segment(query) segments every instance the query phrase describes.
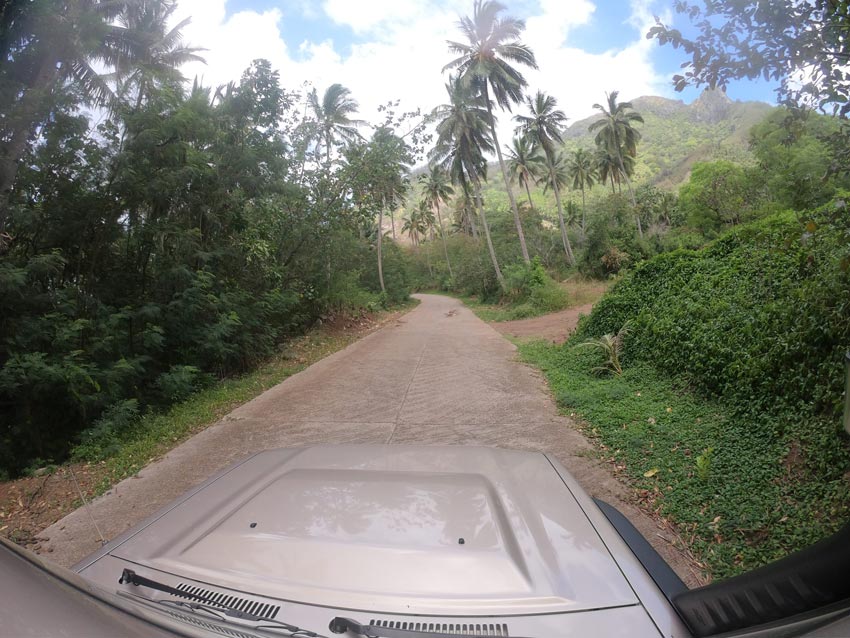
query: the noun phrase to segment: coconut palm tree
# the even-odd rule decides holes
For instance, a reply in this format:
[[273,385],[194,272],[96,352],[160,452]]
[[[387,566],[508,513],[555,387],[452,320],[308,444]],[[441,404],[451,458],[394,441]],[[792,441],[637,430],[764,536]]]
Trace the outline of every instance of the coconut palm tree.
[[516,182],[520,187],[525,189],[530,208],[534,208],[530,193],[530,183],[537,183],[536,176],[545,172],[545,159],[536,153],[532,142],[526,135],[513,138],[512,147],[507,149],[508,155],[508,169],[511,180]]
[[39,125],[49,114],[52,94],[56,87],[71,83],[89,105],[114,107],[114,95],[107,81],[99,71],[109,72],[135,51],[128,30],[117,21],[128,2],[104,2],[100,0],[69,0],[61,3],[20,3],[27,8],[18,10],[14,4],[3,14],[8,20],[3,27],[4,53],[0,65],[0,112],[5,115],[0,119],[0,234],[4,231],[8,213],[8,198],[16,178],[20,160]]
[[562,185],[555,177],[555,153],[557,146],[563,143],[561,132],[567,120],[565,114],[556,108],[557,104],[555,98],[538,91],[533,99],[529,96],[526,100],[530,115],[518,115],[513,119],[519,124],[517,131],[529,137],[535,146],[543,151],[549,175],[548,182],[551,186],[555,195],[557,210],[563,245],[567,259],[570,265],[576,264],[564,220],[563,206],[560,195]]
[[326,163],[330,165],[330,155],[333,144],[339,138],[346,142],[350,142],[361,137],[356,128],[365,122],[350,117],[356,114],[359,108],[358,102],[352,98],[350,90],[339,83],[335,83],[328,87],[324,93],[320,102],[316,88],[308,95],[308,103],[316,122],[316,139],[325,146]]
[[436,213],[440,236],[450,277],[454,278],[448,254],[444,228],[441,213],[441,205],[447,202],[454,192],[448,176],[440,167],[432,164],[429,168],[429,172],[420,176],[419,180],[423,187],[423,194],[424,200]]
[[568,158],[567,170],[571,180],[572,188],[580,190],[582,195],[582,217],[581,224],[582,236],[586,231],[586,189],[592,188],[598,176],[596,165],[593,157],[585,148],[579,148],[574,151],[572,155]]
[[[616,157],[611,154],[607,148],[601,147],[596,150],[594,157],[594,165],[599,177],[601,183],[610,183],[612,194],[616,194],[616,185],[620,183],[622,178],[620,174],[619,161]],[[628,166],[628,158],[624,163]]]
[[[625,157],[635,158],[636,154],[636,146],[641,136],[639,131],[634,128],[634,124],[644,122],[642,116],[634,111],[631,102],[617,102],[618,92],[613,90],[610,94],[606,93],[606,105],[594,104],[594,108],[600,111],[603,117],[590,125],[589,131],[598,131],[595,140],[598,146],[607,149],[610,155],[617,160],[620,175],[626,182],[632,206],[636,207],[636,201],[625,163]],[[644,237],[640,220],[636,215],[637,226],[640,237]]]
[[192,18],[186,18],[169,29],[168,24],[178,4],[173,1],[128,3],[117,22],[127,30],[131,44],[130,53],[119,55],[115,70],[110,77],[116,81],[122,96],[134,89],[136,94],[135,109],[139,108],[150,92],[158,88],[179,86],[185,79],[179,69],[181,65],[192,61],[205,62],[204,58],[196,54],[204,49],[184,45],[182,39],[182,31],[190,22]]
[[448,41],[449,51],[459,56],[447,64],[443,70],[456,69],[463,84],[481,94],[487,111],[490,133],[508,194],[525,263],[530,261],[518,209],[496,132],[491,95],[501,109],[510,111],[511,105],[520,101],[527,82],[522,75],[511,63],[524,65],[534,69],[538,68],[532,50],[520,41],[519,37],[525,26],[524,21],[499,15],[506,9],[501,3],[491,0],[475,0],[472,17],[464,17],[457,24],[467,39],[466,43]]
[[486,179],[487,163],[484,155],[495,150],[488,124],[489,113],[481,95],[457,77],[451,77],[446,87],[449,97],[449,103],[437,107],[433,113],[438,122],[435,130],[437,138],[435,145],[430,154],[431,159],[448,173],[453,184],[459,186],[466,196],[470,194],[477,207],[491,259],[499,284],[503,289],[505,284],[492,241],[481,195],[481,180]]
[[425,236],[428,231],[428,219],[421,205],[411,211],[408,216],[403,218],[403,225],[401,231],[403,233],[407,233],[414,247],[419,247],[421,242],[420,237]]

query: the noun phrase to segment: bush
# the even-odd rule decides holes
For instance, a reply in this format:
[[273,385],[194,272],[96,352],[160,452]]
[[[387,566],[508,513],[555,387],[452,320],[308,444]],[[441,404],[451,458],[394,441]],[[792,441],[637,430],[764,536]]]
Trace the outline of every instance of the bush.
[[569,298],[567,292],[556,283],[546,272],[541,263],[539,258],[535,257],[530,264],[516,264],[505,267],[504,272],[506,288],[503,300],[513,307],[512,316],[518,319],[561,310],[569,304]]
[[105,410],[102,416],[89,428],[83,431],[80,435],[78,445],[73,449],[72,458],[78,461],[98,461],[108,457],[118,449],[121,435],[131,429],[138,421],[140,417],[138,400],[128,399],[114,404]]
[[850,225],[842,200],[811,213],[802,225],[792,213],[780,214],[730,232],[700,251],[681,250],[659,256],[636,267],[602,299],[578,329],[582,336],[595,337],[612,332],[631,319],[634,334],[624,354],[627,359],[646,361],[671,374],[684,374],[695,388],[709,395],[726,397],[749,410],[838,415],[843,393],[843,356],[850,346],[850,324],[847,320],[846,300],[850,298]]

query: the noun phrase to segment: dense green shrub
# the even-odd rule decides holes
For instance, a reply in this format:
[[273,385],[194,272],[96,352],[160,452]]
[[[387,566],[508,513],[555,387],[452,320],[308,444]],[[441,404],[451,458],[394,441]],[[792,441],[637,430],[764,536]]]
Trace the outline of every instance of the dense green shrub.
[[699,251],[679,251],[659,256],[637,267],[602,300],[579,329],[582,335],[597,336],[617,330],[627,319],[632,322],[633,336],[627,343],[626,358],[650,362],[669,373],[685,375],[697,389],[709,394],[727,397],[758,410],[772,410],[782,407],[836,416],[843,393],[843,354],[850,346],[848,247],[850,224],[842,200],[813,212],[804,224],[788,212],[733,231]]

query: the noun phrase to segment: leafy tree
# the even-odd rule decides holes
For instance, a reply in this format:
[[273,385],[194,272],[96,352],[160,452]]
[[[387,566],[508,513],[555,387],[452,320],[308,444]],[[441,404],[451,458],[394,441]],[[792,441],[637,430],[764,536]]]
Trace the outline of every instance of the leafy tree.
[[375,242],[368,232],[380,210],[405,190],[405,142],[381,129],[351,164],[303,166],[292,143],[303,130],[303,116],[267,61],[258,60],[234,83],[214,95],[196,82],[189,92],[179,85],[149,84],[138,107],[106,114],[95,135],[80,108],[90,100],[74,81],[52,87],[46,117],[38,123],[39,144],[27,144],[9,204],[10,241],[0,259],[0,474],[17,474],[36,459],[61,461],[78,442],[84,458],[101,458],[142,413],[165,406],[215,378],[244,371],[276,351],[279,343],[330,311],[367,307],[380,300],[402,300],[409,290],[404,253],[390,241],[383,246],[384,274],[374,268]]
[[816,0],[801,3],[790,0],[767,2],[752,0],[734,3],[710,2],[699,3],[680,0],[674,5],[678,13],[687,15],[697,28],[698,36],[687,38],[678,30],[665,25],[658,18],[646,37],[684,50],[692,58],[684,65],[685,73],[673,77],[676,90],[682,91],[689,83],[698,86],[725,87],[731,79],[763,79],[781,82],[778,91],[781,100],[793,106],[823,108],[831,106],[834,112],[843,116],[850,112],[850,69],[846,66],[850,55],[850,40],[846,37],[850,27],[850,7],[845,0]]
[[518,209],[497,136],[490,92],[501,109],[510,111],[511,105],[519,102],[527,83],[522,75],[511,63],[537,68],[534,55],[530,48],[520,41],[519,37],[524,28],[524,21],[508,17],[499,17],[506,8],[501,3],[490,0],[475,0],[472,17],[464,17],[457,23],[466,38],[466,43],[449,41],[449,50],[460,57],[447,64],[444,69],[457,69],[460,80],[465,86],[481,93],[488,115],[488,124],[514,217],[523,257],[527,264],[530,260]]
[[[625,161],[626,157],[635,158],[637,143],[641,137],[639,132],[633,125],[644,121],[641,115],[633,110],[630,102],[617,102],[618,90],[606,95],[606,105],[594,104],[594,108],[601,112],[602,118],[592,123],[589,127],[591,131],[598,131],[595,140],[598,147],[605,149],[611,157],[616,159],[620,175],[627,185],[632,205],[636,204]],[[639,217],[636,217],[638,232],[642,238],[643,233]]]
[[382,228],[384,212],[388,209],[397,207],[403,200],[409,184],[408,174],[412,158],[410,147],[388,126],[380,126],[374,132],[371,139],[367,142],[350,145],[346,153],[349,174],[355,199],[368,216],[378,214],[378,231],[376,241],[378,276],[382,293],[388,292],[384,280],[383,257],[383,233]]
[[[731,80],[762,78],[779,82],[778,94],[780,101],[793,108],[829,110],[845,119],[850,112],[850,37],[850,6],[846,0],[813,0],[805,2],[782,0],[767,2],[756,0],[728,3],[705,0],[701,3],[679,0],[675,5],[677,12],[688,16],[697,28],[696,37],[687,37],[679,30],[663,24],[659,18],[646,37],[682,50],[691,57],[683,66],[686,72],[673,78],[675,88],[680,91],[689,85],[724,88]],[[850,127],[845,123],[842,129],[828,138],[833,152],[831,170],[845,173],[850,172]]]
[[[835,194],[838,188],[850,186],[847,177],[833,174],[830,170],[833,159],[833,150],[827,140],[839,130],[839,124],[835,118],[818,115],[812,112],[793,115],[785,109],[778,109],[750,130],[750,145],[757,159],[766,192],[781,206],[800,211],[816,207],[825,203]],[[793,126],[789,130],[789,118],[793,119]]]
[[561,132],[567,120],[563,112],[557,109],[557,101],[552,97],[538,91],[534,99],[529,97],[525,100],[531,115],[519,115],[514,118],[519,124],[518,130],[529,137],[537,147],[541,149],[546,160],[548,175],[548,183],[552,188],[555,195],[558,216],[564,250],[568,261],[570,265],[575,265],[575,259],[565,225],[563,207],[560,194],[560,189],[566,182],[555,177],[555,154],[556,144],[563,144]]
[[723,228],[741,223],[745,219],[750,208],[751,198],[751,184],[745,171],[741,166],[724,160],[695,164],[688,183],[682,186],[679,195],[679,204],[692,225],[704,231],[717,232]]

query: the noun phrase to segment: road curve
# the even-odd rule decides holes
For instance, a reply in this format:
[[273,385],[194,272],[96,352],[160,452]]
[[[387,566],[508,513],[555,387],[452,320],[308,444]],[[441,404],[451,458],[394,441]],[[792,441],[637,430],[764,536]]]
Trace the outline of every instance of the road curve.
[[627,502],[627,490],[590,454],[591,446],[567,418],[560,416],[541,375],[515,360],[515,347],[455,299],[436,295],[417,295],[422,304],[402,318],[282,382],[190,439],[91,503],[88,511],[82,507],[43,531],[41,553],[63,566],[72,565],[101,546],[91,516],[108,541],[235,460],[265,449],[321,443],[469,444],[544,451],[559,459],[591,494],[619,506],[689,584],[697,583],[686,560],[661,537],[670,535]]

